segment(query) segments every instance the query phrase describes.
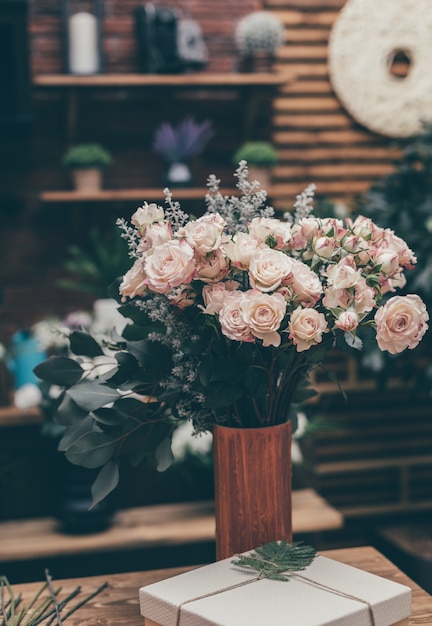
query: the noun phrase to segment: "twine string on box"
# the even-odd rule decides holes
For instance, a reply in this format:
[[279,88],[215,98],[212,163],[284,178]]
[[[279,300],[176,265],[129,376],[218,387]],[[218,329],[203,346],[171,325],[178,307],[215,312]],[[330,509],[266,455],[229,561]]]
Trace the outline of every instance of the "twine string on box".
[[[360,597],[350,594],[316,581],[300,574],[294,571],[287,571],[288,574],[297,578],[302,582],[309,584],[315,587],[354,601],[360,602],[367,606],[370,620],[370,626],[376,626],[376,622],[372,604],[368,601]],[[181,626],[181,611],[184,606],[190,603],[217,595],[258,581],[266,578],[264,575],[260,574],[244,581],[228,586],[221,589],[194,597],[184,601],[177,607],[176,620],[176,626]]]

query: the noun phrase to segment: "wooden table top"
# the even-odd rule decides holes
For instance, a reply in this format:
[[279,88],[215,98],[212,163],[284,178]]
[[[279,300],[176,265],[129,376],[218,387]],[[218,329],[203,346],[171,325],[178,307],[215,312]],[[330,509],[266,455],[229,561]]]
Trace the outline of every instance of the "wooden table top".
[[[107,550],[126,550],[151,547],[187,544],[214,541],[215,533],[214,504],[210,502],[170,504],[133,508],[119,511],[116,515],[112,526],[103,532],[84,535],[68,535],[58,531],[56,521],[51,518],[43,518],[28,520],[12,520],[0,524],[0,562],[26,560],[44,557],[83,553],[95,553]],[[341,528],[343,524],[343,516],[312,489],[293,490],[293,528],[295,534],[311,533]]]
[[[61,585],[60,600],[80,584],[82,589],[80,596],[71,602],[71,606],[97,589],[102,583],[107,582],[108,587],[69,617],[67,621],[68,626],[112,626],[120,624],[124,626],[143,626],[143,620],[139,608],[139,588],[143,586],[186,571],[192,568],[175,568],[162,570],[70,579],[61,581],[55,580],[55,586]],[[423,626],[432,624],[432,597],[412,581],[387,559],[372,547],[360,547],[327,551],[321,552],[325,556],[409,586],[413,589],[412,604],[412,614],[408,621],[409,626]],[[23,593],[23,598],[28,601],[40,587],[40,583],[13,585],[15,593]]]

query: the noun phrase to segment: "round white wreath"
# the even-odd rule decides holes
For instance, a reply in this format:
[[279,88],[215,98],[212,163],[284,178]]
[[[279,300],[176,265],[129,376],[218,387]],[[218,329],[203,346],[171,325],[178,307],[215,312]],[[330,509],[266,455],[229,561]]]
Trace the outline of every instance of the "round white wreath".
[[[348,112],[363,125],[378,133],[393,137],[407,137],[420,130],[423,121],[430,121],[432,117],[432,0],[347,0],[332,29],[329,42],[328,59],[330,78],[334,91]],[[410,61],[406,77],[397,77],[390,72],[392,62],[397,52],[403,52]]]

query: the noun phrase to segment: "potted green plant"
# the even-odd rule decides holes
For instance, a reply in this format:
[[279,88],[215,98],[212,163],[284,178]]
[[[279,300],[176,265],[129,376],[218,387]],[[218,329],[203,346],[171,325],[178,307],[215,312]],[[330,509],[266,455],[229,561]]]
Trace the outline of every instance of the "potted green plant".
[[258,180],[264,189],[269,187],[271,169],[278,161],[278,155],[276,150],[271,143],[264,141],[251,141],[243,144],[235,153],[233,159],[235,166],[241,161],[246,161],[248,166],[250,178]]
[[63,165],[71,170],[75,189],[81,193],[85,193],[97,191],[102,188],[102,170],[112,164],[112,157],[109,151],[102,146],[96,143],[85,143],[72,146],[67,150],[63,157]]
[[235,41],[240,54],[240,69],[244,71],[270,71],[276,50],[282,45],[284,37],[284,27],[281,21],[274,15],[266,11],[255,11],[242,18],[237,25],[235,32]]

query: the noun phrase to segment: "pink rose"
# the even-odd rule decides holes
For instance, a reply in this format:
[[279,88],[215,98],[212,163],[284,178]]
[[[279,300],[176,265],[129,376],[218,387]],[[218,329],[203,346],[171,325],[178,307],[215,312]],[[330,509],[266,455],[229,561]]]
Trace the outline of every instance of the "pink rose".
[[399,261],[398,254],[394,251],[387,248],[378,247],[371,250],[371,257],[375,265],[380,267],[379,268],[380,273],[386,277],[390,277],[397,273],[399,269]]
[[315,254],[321,259],[330,259],[335,253],[339,248],[339,244],[337,240],[333,237],[323,236],[319,236],[313,240],[312,244],[312,248]]
[[248,325],[245,321],[240,310],[240,306],[243,296],[243,292],[234,291],[226,295],[222,306],[219,312],[219,320],[221,327],[222,333],[231,340],[243,342],[253,342],[254,338]]
[[380,349],[390,352],[392,354],[398,354],[407,348],[414,349],[419,343],[428,328],[427,321],[429,317],[424,303],[418,295],[409,294],[405,296],[395,296],[386,302],[386,304],[378,309],[375,315],[375,319],[377,332],[377,342]]
[[119,288],[119,291],[122,296],[122,301],[126,301],[126,297],[133,298],[139,295],[140,296],[144,295],[146,288],[146,282],[145,284],[146,275],[144,269],[144,259],[141,257],[136,259],[133,265],[124,276]]
[[219,282],[227,275],[229,268],[226,259],[221,250],[217,250],[206,256],[198,255],[196,259],[196,274],[194,278],[207,283],[212,282]]
[[172,228],[170,223],[162,222],[155,222],[155,223],[148,225],[142,238],[139,243],[138,248],[138,252],[147,252],[152,249],[161,245],[172,239]]
[[146,275],[145,284],[153,291],[163,294],[170,292],[173,288],[191,282],[195,274],[194,251],[186,241],[171,240],[154,249],[153,253],[145,259],[144,268]]
[[292,259],[283,252],[266,247],[261,250],[251,259],[249,269],[249,275],[251,286],[263,292],[268,292],[276,290],[283,282],[289,278],[292,272]]
[[360,277],[354,287],[354,305],[356,313],[361,314],[367,313],[371,311],[375,306],[375,292],[373,288],[368,286],[365,277]]
[[230,280],[228,281],[205,285],[202,290],[202,294],[205,307],[201,307],[205,314],[214,315],[220,312],[221,309],[226,297],[229,293],[238,289],[240,284],[236,281]]
[[240,310],[243,318],[253,335],[263,341],[263,346],[267,347],[271,345],[278,347],[281,342],[281,337],[278,331],[286,312],[286,302],[284,298],[281,294],[277,293],[271,295],[255,290],[251,290],[245,293],[240,301]]
[[336,264],[328,267],[327,270],[328,284],[335,289],[346,289],[354,286],[361,276],[361,270],[356,267],[353,257],[348,256],[344,258]]
[[292,276],[289,281],[289,284],[292,290],[295,302],[300,303],[306,306],[314,306],[321,296],[323,291],[323,288],[320,280],[316,273],[309,268],[306,264],[299,260],[294,259],[292,262]]
[[290,338],[296,346],[298,353],[309,349],[322,341],[322,334],[329,331],[325,317],[315,309],[297,307],[293,312],[291,316],[288,328]]
[[269,218],[259,217],[252,220],[248,228],[249,234],[256,239],[262,242],[266,243],[267,239],[271,238],[275,240],[277,249],[286,248],[291,236],[291,226],[288,222],[284,222],[273,218]]
[[358,327],[359,323],[359,319],[357,313],[354,311],[343,311],[338,318],[335,323],[336,326],[343,331],[348,332],[352,332]]
[[181,285],[181,286],[174,288],[172,292],[167,295],[167,297],[170,303],[180,309],[184,309],[188,307],[193,305],[197,296],[196,291],[189,285]]
[[332,310],[338,309],[347,310],[352,304],[354,300],[354,294],[349,291],[351,290],[343,289],[335,289],[332,287],[327,287],[325,290],[325,295],[323,299],[323,304],[327,309]]

